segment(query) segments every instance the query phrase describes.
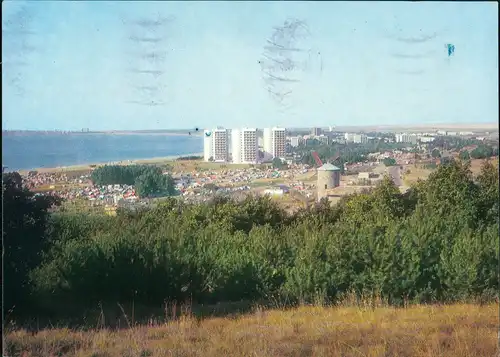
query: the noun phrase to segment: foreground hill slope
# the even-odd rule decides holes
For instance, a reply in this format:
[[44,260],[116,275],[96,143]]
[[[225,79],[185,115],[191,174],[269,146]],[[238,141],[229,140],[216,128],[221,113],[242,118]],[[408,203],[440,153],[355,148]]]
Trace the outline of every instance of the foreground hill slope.
[[9,356],[75,356],[82,357],[163,356],[208,357],[231,356],[279,357],[290,356],[386,356],[423,356],[427,357],[466,356],[498,356],[498,304],[480,305],[455,304],[446,306],[413,306],[408,308],[366,307],[321,307],[305,306],[289,310],[277,310],[265,311],[256,309],[254,313],[238,318],[218,318],[199,320],[189,316],[157,326],[134,326],[128,329],[116,331],[105,330],[75,331],[64,329],[46,330],[33,335],[24,331],[8,332],[5,342]]

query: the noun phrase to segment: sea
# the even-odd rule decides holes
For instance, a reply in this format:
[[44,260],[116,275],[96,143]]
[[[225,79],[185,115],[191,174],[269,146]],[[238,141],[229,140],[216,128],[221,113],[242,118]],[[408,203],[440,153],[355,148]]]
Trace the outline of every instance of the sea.
[[92,133],[46,134],[2,134],[2,166],[6,167],[5,171],[28,170],[39,168],[50,168],[90,164],[107,163],[131,160],[147,159],[165,157],[174,157],[198,154],[203,151],[203,137],[199,136],[159,134],[152,133],[142,134],[96,134]]

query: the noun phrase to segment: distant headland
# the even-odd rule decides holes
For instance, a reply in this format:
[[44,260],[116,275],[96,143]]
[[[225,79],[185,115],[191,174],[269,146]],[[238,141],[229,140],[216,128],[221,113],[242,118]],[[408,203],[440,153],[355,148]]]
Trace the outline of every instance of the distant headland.
[[[2,135],[81,135],[93,134],[112,135],[157,135],[194,136],[201,135],[204,129],[202,128],[178,129],[164,129],[142,130],[91,130],[87,128],[71,131],[59,130],[3,130]],[[335,127],[336,130],[347,131],[386,131],[390,132],[395,131],[430,130],[469,130],[482,131],[489,130],[498,131],[498,122],[492,123],[462,123],[458,124],[448,123],[421,123],[401,125],[390,125],[374,124],[368,125],[346,126],[340,125]],[[308,131],[311,127],[293,128],[288,127],[289,130],[296,131]]]
[[2,136],[14,136],[37,135],[87,135],[91,134],[114,135],[159,135],[192,136],[201,135],[201,131],[197,131],[194,129],[181,129],[177,130],[119,130],[97,131],[74,131],[52,130],[2,130]]

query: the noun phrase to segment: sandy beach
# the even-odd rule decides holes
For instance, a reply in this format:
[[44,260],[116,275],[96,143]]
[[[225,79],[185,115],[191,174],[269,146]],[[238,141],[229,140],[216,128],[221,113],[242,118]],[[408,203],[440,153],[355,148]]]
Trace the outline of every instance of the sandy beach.
[[187,154],[174,156],[160,157],[151,158],[145,159],[125,160],[113,162],[106,162],[92,163],[77,165],[66,166],[47,168],[34,168],[30,170],[17,170],[22,175],[26,175],[30,171],[36,171],[40,173],[70,172],[81,171],[90,171],[93,167],[107,165],[120,165],[143,164],[165,164],[172,161],[176,160],[181,157],[194,156],[203,156],[203,153],[189,153]]

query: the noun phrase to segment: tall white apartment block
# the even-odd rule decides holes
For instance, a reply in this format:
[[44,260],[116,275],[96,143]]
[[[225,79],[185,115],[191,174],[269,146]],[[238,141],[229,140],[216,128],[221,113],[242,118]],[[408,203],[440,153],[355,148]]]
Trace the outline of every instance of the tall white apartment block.
[[316,137],[317,140],[322,143],[328,145],[329,143],[329,137],[322,134],[322,135]]
[[423,143],[427,143],[432,142],[436,139],[435,138],[431,136],[427,136],[426,135],[422,136],[419,136],[418,139]]
[[395,135],[396,142],[401,143],[409,143],[416,144],[418,140],[418,136],[415,134],[400,133]]
[[264,128],[263,131],[263,146],[264,160],[267,161],[273,159],[272,150],[272,128]]
[[322,131],[322,129],[320,128],[315,127],[311,129],[311,135],[313,136],[317,136],[321,135]]
[[363,144],[368,142],[368,138],[367,135],[363,134],[356,134],[354,137],[354,142],[357,143],[363,143]]
[[204,130],[203,141],[204,139],[204,161],[206,162],[210,161],[210,158],[214,159],[213,158],[213,142],[212,131],[210,130]]
[[364,134],[349,133],[345,133],[345,139],[347,142],[362,143],[366,143],[368,140],[367,136]]
[[231,149],[232,163],[238,164],[241,163],[241,133],[240,129],[232,129],[231,132]]
[[286,155],[286,128],[272,127],[274,128],[265,128],[263,136],[264,136],[264,150],[265,154],[269,159],[278,158],[284,159]]
[[290,145],[293,147],[297,147],[302,144],[304,143],[304,138],[301,136],[297,136],[295,137],[290,137]]
[[259,157],[258,152],[258,133],[256,128],[245,128],[241,129],[233,129],[231,134],[232,138],[232,162],[238,164],[243,164],[247,163],[252,164],[257,163]]
[[229,134],[227,129],[219,128],[211,130],[204,130],[204,160],[207,161],[223,162],[227,162],[229,158]]

